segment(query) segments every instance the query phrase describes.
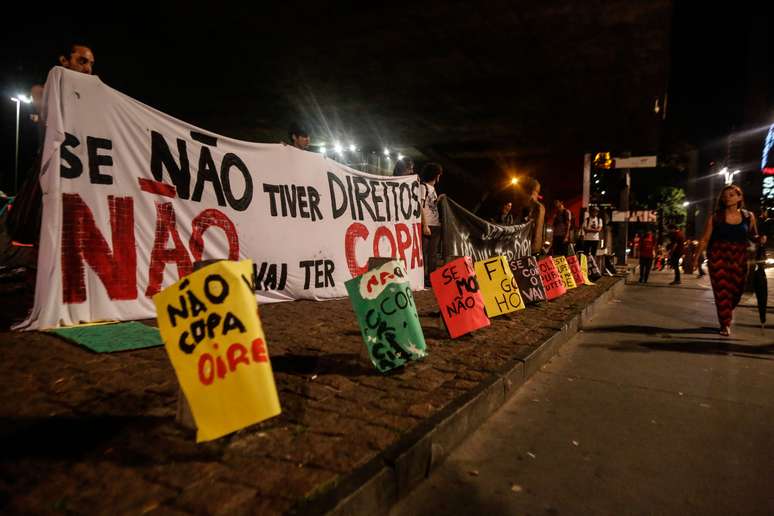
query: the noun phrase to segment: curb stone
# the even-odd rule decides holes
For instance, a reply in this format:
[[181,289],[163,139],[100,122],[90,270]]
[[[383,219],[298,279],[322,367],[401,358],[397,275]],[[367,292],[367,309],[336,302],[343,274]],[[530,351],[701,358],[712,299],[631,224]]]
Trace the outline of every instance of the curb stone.
[[565,343],[588,324],[600,307],[619,296],[625,285],[625,276],[620,278],[578,314],[567,322],[554,334],[524,359],[515,360],[463,396],[455,400],[402,437],[389,448],[343,478],[327,492],[306,500],[292,509],[289,514],[325,514],[336,516],[387,514],[393,505],[406,495],[444,461],[451,451],[515,394],[518,388],[553,357]]

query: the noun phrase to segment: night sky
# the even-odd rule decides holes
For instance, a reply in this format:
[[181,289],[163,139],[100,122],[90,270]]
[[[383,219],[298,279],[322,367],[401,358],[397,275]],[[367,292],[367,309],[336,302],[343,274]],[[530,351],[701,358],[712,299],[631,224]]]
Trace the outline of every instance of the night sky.
[[[750,56],[772,60],[769,14],[708,7],[704,4],[655,0],[542,3],[494,1],[478,7],[466,2],[427,2],[366,8],[308,3],[195,11],[192,4],[158,5],[149,13],[138,7],[111,16],[88,14],[87,10],[33,16],[28,13],[6,14],[6,58],[2,60],[2,91],[8,96],[42,82],[63,46],[80,40],[92,46],[96,59],[95,73],[108,85],[162,111],[216,133],[249,141],[274,142],[284,138],[289,123],[296,119],[309,127],[314,141],[353,140],[361,147],[377,149],[387,145],[422,160],[440,160],[447,168],[445,189],[469,205],[511,173],[536,175],[543,180],[548,196],[567,196],[578,190],[583,153],[602,150],[650,153],[678,141],[705,146],[747,122],[752,96],[771,113],[772,99],[770,65],[750,66]],[[14,103],[2,102],[1,166],[4,173],[13,171]],[[664,121],[651,110],[655,100],[669,91],[668,119]],[[29,163],[30,145],[24,140],[22,167]]]

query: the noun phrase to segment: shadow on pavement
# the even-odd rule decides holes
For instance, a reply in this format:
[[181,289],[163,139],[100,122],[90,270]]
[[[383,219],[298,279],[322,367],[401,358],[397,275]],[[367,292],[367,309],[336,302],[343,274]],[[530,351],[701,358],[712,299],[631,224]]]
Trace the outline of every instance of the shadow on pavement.
[[704,291],[711,290],[711,287],[706,287],[688,286],[684,283],[679,285],[671,285],[659,283],[640,283],[636,281],[631,280],[627,280],[626,283],[627,286],[636,286],[650,288],[665,288],[687,290],[697,290]]
[[[167,417],[144,416],[96,415],[84,415],[80,416],[67,416],[0,418],[0,451],[1,455],[0,462],[13,462],[22,459],[38,459],[55,460],[82,459],[94,453],[100,454],[103,459],[107,458],[102,451],[105,447],[119,439],[130,441],[142,441],[143,445],[136,448],[149,448],[146,441],[164,425],[169,425],[171,419]],[[124,450],[122,459],[137,462],[142,454],[127,454]],[[139,439],[135,436],[146,436]]]
[[662,351],[714,355],[731,355],[770,360],[774,360],[774,344],[760,346],[744,345],[738,344],[724,340],[664,341],[657,342],[647,341],[623,341],[618,344],[610,346],[602,346],[612,351],[627,352],[641,352]]
[[672,334],[718,334],[718,327],[712,327],[688,328],[674,329],[643,325],[616,325],[612,326],[604,326],[584,328],[583,332],[606,333],[657,334],[659,333]]
[[287,354],[271,356],[272,370],[279,372],[300,375],[333,375],[356,376],[372,376],[380,374],[372,367],[368,367],[361,359],[361,355],[353,353],[340,353],[336,354],[314,355]]

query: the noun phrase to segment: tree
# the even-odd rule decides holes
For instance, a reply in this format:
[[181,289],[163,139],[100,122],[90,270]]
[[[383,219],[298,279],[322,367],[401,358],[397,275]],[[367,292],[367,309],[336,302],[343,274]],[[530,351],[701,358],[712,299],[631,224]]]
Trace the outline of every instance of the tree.
[[684,204],[686,197],[684,189],[675,187],[661,187],[651,198],[651,204],[656,206],[659,216],[659,241],[665,227],[670,224],[674,224],[677,226],[684,226],[687,214],[687,210]]

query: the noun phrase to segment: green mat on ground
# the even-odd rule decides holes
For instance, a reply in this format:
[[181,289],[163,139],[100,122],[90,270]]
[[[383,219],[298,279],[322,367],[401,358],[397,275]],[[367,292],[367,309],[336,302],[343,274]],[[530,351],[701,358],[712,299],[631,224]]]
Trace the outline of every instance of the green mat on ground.
[[145,348],[162,345],[159,329],[136,322],[126,322],[110,324],[83,326],[55,329],[49,331],[65,339],[76,343],[98,353],[105,353]]

